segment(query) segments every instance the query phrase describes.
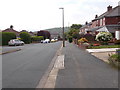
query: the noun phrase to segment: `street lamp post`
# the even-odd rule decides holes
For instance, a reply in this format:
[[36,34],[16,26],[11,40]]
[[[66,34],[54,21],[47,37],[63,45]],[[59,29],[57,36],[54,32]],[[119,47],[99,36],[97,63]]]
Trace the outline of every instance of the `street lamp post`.
[[58,9],[62,9],[62,16],[63,28],[63,47],[65,47],[65,41],[64,28],[64,8],[60,8]]

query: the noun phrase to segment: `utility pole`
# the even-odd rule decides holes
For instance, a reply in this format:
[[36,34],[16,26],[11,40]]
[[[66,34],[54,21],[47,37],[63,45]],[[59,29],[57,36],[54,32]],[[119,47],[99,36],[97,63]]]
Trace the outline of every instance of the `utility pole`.
[[65,47],[65,41],[64,28],[64,8],[60,8],[58,9],[62,9],[62,16],[63,28],[63,47]]

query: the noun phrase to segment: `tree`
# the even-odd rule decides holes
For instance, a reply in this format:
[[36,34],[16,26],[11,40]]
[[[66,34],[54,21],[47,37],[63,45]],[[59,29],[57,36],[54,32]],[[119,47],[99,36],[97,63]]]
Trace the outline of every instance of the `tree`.
[[79,29],[83,26],[80,24],[71,24],[73,25],[69,28],[75,29]]
[[25,32],[21,32],[20,35],[21,40],[25,42],[27,44],[31,43],[31,37],[29,33]]
[[43,36],[45,40],[46,39],[50,39],[51,37],[50,33],[47,31],[42,30],[37,32],[37,36]]

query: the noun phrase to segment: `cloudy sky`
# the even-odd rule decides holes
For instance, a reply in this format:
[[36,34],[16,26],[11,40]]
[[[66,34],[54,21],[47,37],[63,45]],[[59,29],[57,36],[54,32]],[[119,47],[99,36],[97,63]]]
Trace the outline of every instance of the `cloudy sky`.
[[95,16],[97,14],[99,15],[103,13],[107,10],[107,6],[110,5],[114,7],[118,5],[118,3],[120,0],[0,0],[0,29],[3,30],[7,28],[11,25],[13,25],[15,30],[19,31],[23,30],[34,31],[42,30],[55,27],[61,27],[62,25],[62,10],[59,9],[60,7],[64,7],[65,15],[65,26],[69,26],[72,24],[83,24],[87,21],[90,22]]

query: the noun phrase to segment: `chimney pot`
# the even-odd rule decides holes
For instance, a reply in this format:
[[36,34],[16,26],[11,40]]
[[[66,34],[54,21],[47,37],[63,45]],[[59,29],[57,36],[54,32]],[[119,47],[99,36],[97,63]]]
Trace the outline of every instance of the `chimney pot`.
[[108,11],[112,10],[112,6],[109,5],[107,8],[107,12]]
[[98,18],[98,15],[95,15],[95,18]]

